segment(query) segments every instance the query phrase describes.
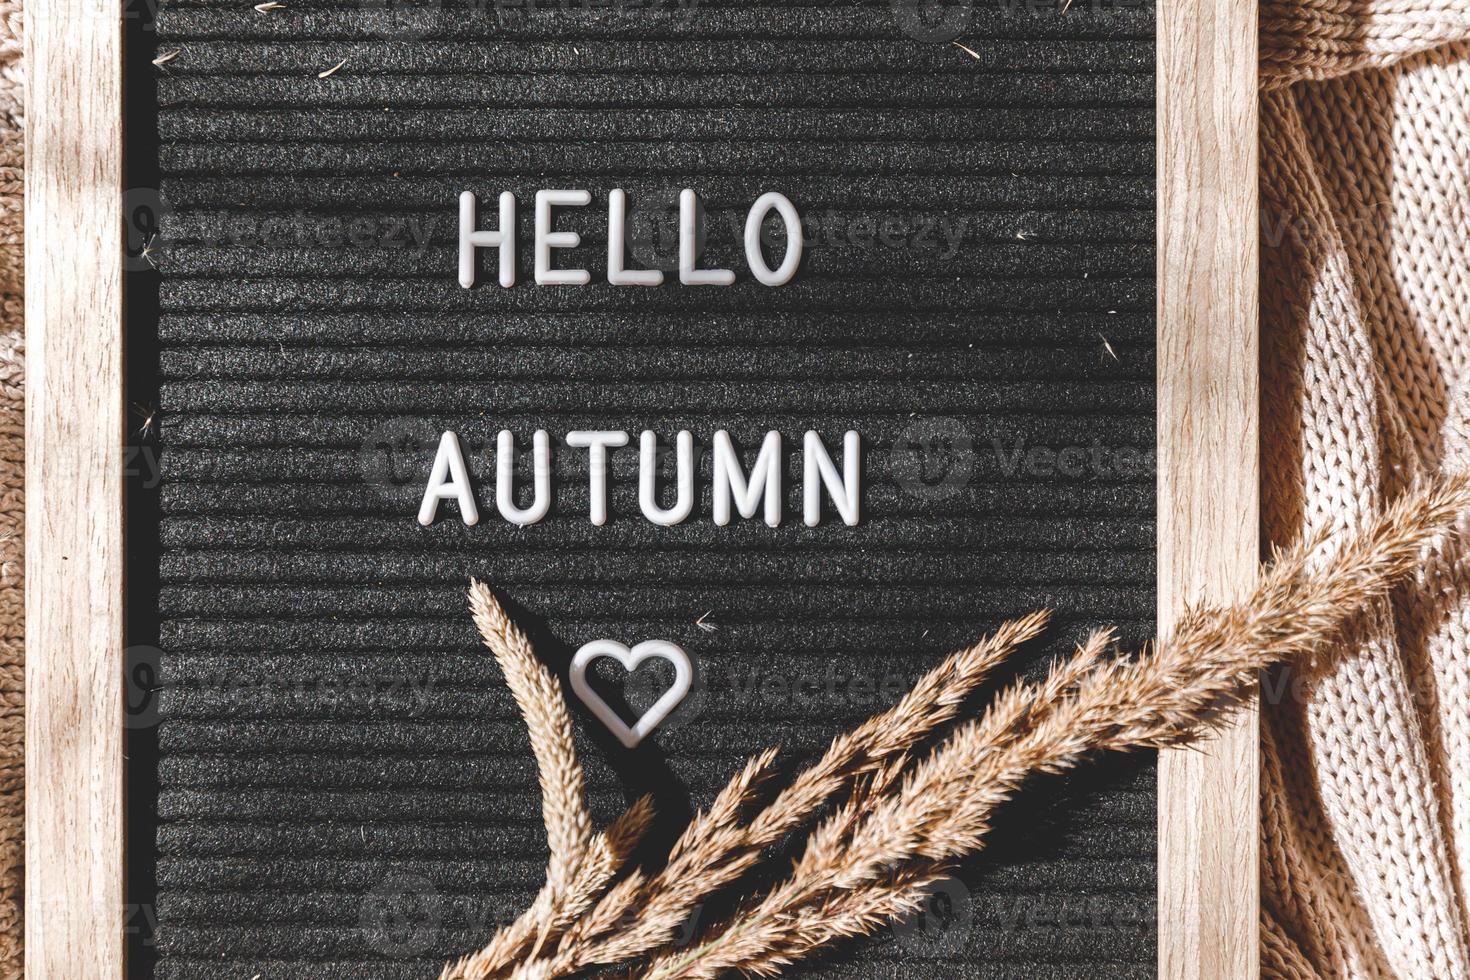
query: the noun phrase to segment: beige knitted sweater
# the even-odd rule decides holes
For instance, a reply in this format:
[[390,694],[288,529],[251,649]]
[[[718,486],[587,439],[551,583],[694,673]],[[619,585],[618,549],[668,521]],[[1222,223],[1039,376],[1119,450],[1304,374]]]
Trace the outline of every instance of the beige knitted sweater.
[[[1417,474],[1470,468],[1470,43],[1470,0],[1277,0],[1262,6],[1262,344],[1264,517],[1267,539],[1279,543],[1304,532],[1355,529]],[[1470,562],[1453,571],[1443,554],[1427,565],[1418,584],[1364,617],[1351,640],[1320,664],[1268,679],[1264,692],[1262,862],[1263,970],[1268,977],[1392,977],[1428,980],[1470,979],[1470,611]]]
[[22,585],[24,485],[23,352],[23,78],[21,62],[21,9],[18,3],[0,0],[0,979],[23,977],[21,899],[23,884],[24,765],[23,639],[24,598]]
[[[1417,473],[1470,467],[1470,42],[1470,0],[1267,0],[1262,9],[1262,237],[1265,532],[1281,542],[1305,530],[1355,528]],[[1441,560],[1426,569],[1420,586],[1365,618],[1352,642],[1321,666],[1270,679],[1263,728],[1263,968],[1267,976],[1470,980],[1470,586],[1464,564],[1456,581]],[[0,0],[0,978],[20,977],[22,769],[21,650],[21,132],[20,5]]]

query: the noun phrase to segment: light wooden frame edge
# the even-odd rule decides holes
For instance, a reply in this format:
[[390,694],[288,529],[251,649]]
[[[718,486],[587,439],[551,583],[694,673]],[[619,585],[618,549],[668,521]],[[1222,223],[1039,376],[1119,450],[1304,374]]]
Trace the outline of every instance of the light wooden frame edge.
[[120,980],[124,970],[123,591],[123,308],[122,241],[123,0],[31,0],[26,9],[26,372],[26,976],[35,980]]
[[[1253,581],[1259,565],[1258,194],[1257,0],[1158,0],[1157,55],[1157,540],[1159,629],[1166,632],[1189,600],[1233,600]],[[1254,705],[1230,728],[1200,748],[1161,752],[1158,779],[1158,888],[1159,976],[1171,980],[1252,980],[1259,976],[1259,747],[1257,711]]]
[[[124,977],[123,580],[123,481],[126,410],[123,401],[123,82],[122,0],[30,0],[27,11],[26,362],[26,975],[33,980]],[[1158,0],[1158,581],[1160,626],[1166,629],[1186,598],[1233,596],[1253,579],[1257,565],[1256,1],[1248,0]],[[1159,775],[1159,976],[1171,980],[1258,976],[1258,744],[1254,712],[1205,750],[1162,754]]]

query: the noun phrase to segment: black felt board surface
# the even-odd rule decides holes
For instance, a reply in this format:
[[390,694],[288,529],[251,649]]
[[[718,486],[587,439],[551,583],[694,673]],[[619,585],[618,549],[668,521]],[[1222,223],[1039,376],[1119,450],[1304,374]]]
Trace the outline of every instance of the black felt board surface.
[[[599,820],[644,790],[656,792],[668,835],[757,749],[781,743],[793,764],[888,702],[929,665],[1010,615],[1054,606],[1057,625],[1015,665],[1033,673],[1100,622],[1138,643],[1153,623],[1153,16],[1145,6],[977,2],[956,43],[917,39],[904,3],[745,3],[389,7],[296,0],[265,14],[242,2],[162,2],[155,51],[179,53],[156,73],[156,166],[165,230],[149,259],[147,387],[156,386],[157,427],[140,436],[160,465],[132,546],[154,555],[149,600],[158,648],[159,720],[135,740],[134,890],[157,909],[138,970],[162,978],[435,977],[444,958],[471,950],[531,901],[546,854],[530,749],[509,694],[464,611],[468,576],[492,582],[558,669],[589,639],[669,639],[687,648],[702,668],[695,696],[648,744],[628,753],[579,708],[579,744]],[[943,894],[945,928],[885,930],[799,973],[835,977],[1138,977],[1154,975],[1155,794],[1151,759],[1138,757],[1038,785],[1004,814],[992,844]],[[502,426],[519,434],[589,428],[694,432],[703,450],[719,427],[750,451],[768,428],[786,436],[787,504],[782,527],[710,521],[708,453],[701,454],[697,515],[676,528],[655,527],[636,513],[636,448],[615,454],[610,523],[590,526],[583,455],[557,445],[554,511],[541,525],[517,529],[495,515],[491,445]],[[731,289],[611,289],[603,279],[607,190],[621,186],[644,213],[687,185],[701,192],[709,229],[704,262],[737,270]],[[487,225],[499,190],[518,194],[522,249],[518,286],[456,284],[457,193],[476,190]],[[773,290],[750,279],[731,225],[763,190],[783,191],[814,226],[797,279]],[[800,523],[800,435],[811,427],[836,451],[845,428],[863,433],[863,520]],[[529,246],[535,189],[586,187],[594,205],[559,212],[558,227],[581,231],[591,286],[554,289],[531,284]],[[427,530],[413,520],[439,431],[459,432],[480,482],[481,524],[465,528],[451,507]],[[641,672],[625,700],[646,707],[658,684]],[[634,256],[668,256],[671,238],[650,232]],[[1072,450],[1060,471],[1027,449]]]

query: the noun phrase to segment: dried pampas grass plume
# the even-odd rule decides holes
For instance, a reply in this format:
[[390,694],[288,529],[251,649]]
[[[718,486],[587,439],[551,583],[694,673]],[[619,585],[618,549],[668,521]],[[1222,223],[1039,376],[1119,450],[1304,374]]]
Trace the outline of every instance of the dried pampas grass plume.
[[464,961],[465,976],[491,976],[535,943],[533,956],[552,931],[579,917],[622,867],[653,819],[652,799],[641,798],[605,832],[594,836],[585,798],[583,771],[575,753],[571,721],[559,680],[535,657],[530,643],[483,584],[472,579],[469,592],[471,613],[488,649],[494,654],[525,720],[537,766],[550,853],[545,884],[532,906],[515,922],[503,929],[487,947]]
[[[1065,772],[1095,753],[1181,745],[1199,737],[1250,696],[1261,668],[1319,652],[1363,607],[1419,568],[1426,550],[1470,509],[1470,478],[1457,478],[1401,498],[1358,537],[1333,547],[1325,538],[1304,542],[1276,557],[1247,599],[1233,606],[1201,606],[1187,611],[1170,634],[1132,659],[1108,658],[1112,633],[1098,631],[1040,681],[1014,684],[996,696],[980,716],[950,727],[965,700],[1009,653],[1044,630],[1046,613],[1027,615],[939,664],[895,706],[834,741],[822,758],[760,806],[777,755],[773,748],[753,757],[706,811],[695,816],[656,873],[634,868],[614,882],[653,817],[649,801],[638,801],[603,834],[593,834],[561,687],[483,584],[471,583],[473,615],[525,717],[538,766],[551,856],[544,888],[525,915],[499,932],[484,949],[445,967],[440,980],[546,980],[615,966],[647,980],[692,980],[738,973],[772,977],[830,943],[866,934],[923,906],[929,888],[955,861],[984,848],[995,811],[1033,775]],[[770,859],[772,844],[804,831],[792,871],[777,883],[744,896],[728,894],[747,872]],[[735,912],[676,949],[676,937],[694,908],[717,894],[730,899]]]

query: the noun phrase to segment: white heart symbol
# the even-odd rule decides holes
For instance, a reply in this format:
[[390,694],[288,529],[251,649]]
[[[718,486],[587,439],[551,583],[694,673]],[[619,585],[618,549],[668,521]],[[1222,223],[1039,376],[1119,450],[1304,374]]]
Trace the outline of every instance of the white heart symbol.
[[[656,640],[642,642],[632,648],[615,641],[603,639],[587,643],[578,650],[571,665],[570,680],[574,692],[626,748],[634,748],[664,720],[683,700],[691,688],[693,680],[693,668],[688,653],[671,642]],[[603,657],[617,659],[630,674],[649,658],[665,659],[676,669],[674,683],[631,729],[590,686],[586,678],[587,668],[593,661]]]

